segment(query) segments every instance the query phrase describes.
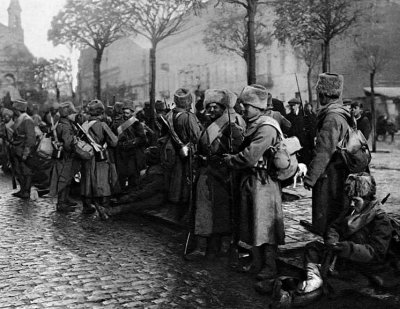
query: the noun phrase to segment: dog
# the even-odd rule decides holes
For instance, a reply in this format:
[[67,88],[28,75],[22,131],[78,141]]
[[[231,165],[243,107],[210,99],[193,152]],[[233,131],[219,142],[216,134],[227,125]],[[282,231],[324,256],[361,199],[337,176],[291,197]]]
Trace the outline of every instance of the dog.
[[297,171],[294,177],[293,189],[294,188],[296,188],[298,179],[300,180],[299,183],[301,185],[305,184],[304,183],[304,178],[307,173],[308,170],[306,165],[302,163],[300,163],[299,162]]

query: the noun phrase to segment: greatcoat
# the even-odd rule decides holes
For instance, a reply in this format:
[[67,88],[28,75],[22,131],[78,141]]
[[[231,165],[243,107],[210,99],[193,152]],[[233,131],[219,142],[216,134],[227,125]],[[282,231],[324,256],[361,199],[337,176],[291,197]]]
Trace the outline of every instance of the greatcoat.
[[242,170],[241,183],[240,188],[241,198],[239,236],[241,241],[253,246],[260,246],[264,244],[275,245],[279,245],[284,244],[284,240],[285,234],[284,229],[282,209],[281,188],[280,183],[269,175],[267,169],[256,168],[258,161],[263,160],[263,166],[268,166],[268,149],[276,143],[278,139],[278,134],[277,130],[266,122],[274,121],[270,116],[262,115],[249,120],[247,129],[244,136],[244,141],[242,145],[242,149],[238,154],[229,156],[226,162],[231,167]]
[[[188,158],[182,158],[178,155],[179,150],[176,150],[175,163],[170,176],[170,182],[168,200],[174,203],[188,203],[190,194],[189,173],[189,162]],[[176,106],[171,112],[173,115],[173,122],[175,131],[183,144],[191,143],[192,145],[196,145],[201,133],[201,128],[198,119],[194,114]]]
[[200,159],[199,177],[196,186],[195,235],[208,236],[215,233],[222,234],[231,232],[232,217],[235,198],[232,194],[230,186],[238,183],[234,172],[229,175],[229,171],[226,165],[222,163],[222,154],[230,152],[229,147],[229,140],[231,134],[232,144],[232,153],[237,153],[242,142],[246,125],[241,116],[235,113],[232,108],[230,117],[231,125],[229,126],[228,110],[225,110],[224,114],[213,122],[203,131],[198,144],[198,152]]
[[[115,165],[110,162],[108,155],[105,161],[98,161],[95,156],[89,160],[84,161],[82,169],[81,186],[81,195],[85,197],[106,197],[112,195],[115,188],[118,188],[118,180]],[[99,117],[95,117],[91,116],[88,121],[90,122],[94,120],[96,122],[89,128],[89,133],[93,138],[97,144],[102,145],[106,144],[112,147],[115,147],[117,143],[117,137],[115,136],[104,122],[100,121]],[[107,133],[105,127],[107,126],[109,134]]]
[[61,117],[56,128],[56,132],[58,140],[62,145],[63,148],[61,158],[55,160],[52,170],[51,175],[50,191],[50,195],[54,196],[61,191],[71,184],[71,182],[74,176],[79,170],[80,166],[80,162],[74,153],[73,144],[76,133],[71,120],[66,117]]
[[317,121],[316,143],[312,160],[308,168],[308,172],[303,182],[312,188],[312,220],[313,228],[322,234],[326,229],[339,215],[348,204],[348,200],[344,192],[344,184],[346,179],[349,174],[349,171],[340,155],[336,151],[339,141],[343,139],[349,128],[349,124],[352,120],[349,111],[344,108],[341,101],[335,101],[325,106],[318,112]]

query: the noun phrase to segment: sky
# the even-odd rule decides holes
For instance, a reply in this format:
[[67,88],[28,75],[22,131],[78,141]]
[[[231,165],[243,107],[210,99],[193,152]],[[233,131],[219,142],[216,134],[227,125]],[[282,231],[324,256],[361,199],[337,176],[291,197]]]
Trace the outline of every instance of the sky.
[[[70,57],[71,53],[67,47],[63,46],[54,47],[52,42],[47,41],[47,33],[51,24],[52,17],[56,15],[63,7],[67,0],[19,0],[20,5],[22,10],[21,15],[22,25],[24,32],[25,44],[33,55],[36,57],[43,57],[49,59],[64,55],[62,56]],[[4,25],[8,25],[8,14],[7,9],[11,0],[0,0],[0,22]]]

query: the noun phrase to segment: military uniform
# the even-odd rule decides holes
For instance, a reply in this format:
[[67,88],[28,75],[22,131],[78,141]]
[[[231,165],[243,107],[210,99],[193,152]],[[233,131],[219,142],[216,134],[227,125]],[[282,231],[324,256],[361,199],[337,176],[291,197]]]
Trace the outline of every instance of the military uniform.
[[13,103],[13,109],[20,112],[20,114],[15,121],[12,127],[13,132],[11,144],[12,145],[11,149],[12,155],[11,155],[13,167],[14,167],[16,176],[20,185],[20,191],[13,195],[26,199],[29,199],[33,173],[32,166],[29,165],[29,157],[34,150],[36,141],[34,123],[31,117],[26,114],[27,102],[22,100],[18,100]]
[[[81,182],[81,194],[83,198],[84,212],[92,212],[90,204],[92,201],[107,206],[110,197],[113,193],[114,189],[118,187],[118,181],[115,166],[111,163],[107,154],[107,149],[101,154],[97,152],[94,157],[89,160],[83,162]],[[98,145],[105,147],[105,144],[115,147],[117,143],[117,138],[112,132],[110,128],[105,123],[101,121],[104,110],[103,104],[98,100],[94,100],[89,105],[89,112],[91,115],[87,121],[82,126],[92,137]],[[103,154],[104,158],[99,158]]]
[[[57,137],[58,141],[62,147],[61,157],[55,160],[51,174],[50,196],[58,195],[57,209],[61,211],[68,209],[68,206],[73,206],[75,203],[70,202],[68,196],[71,183],[73,178],[80,168],[80,162],[74,152],[74,145],[76,133],[77,133],[72,121],[68,117],[68,115],[64,115],[60,117],[56,130]],[[61,104],[61,108],[68,107],[73,103],[66,102]],[[71,112],[75,111],[71,108]]]

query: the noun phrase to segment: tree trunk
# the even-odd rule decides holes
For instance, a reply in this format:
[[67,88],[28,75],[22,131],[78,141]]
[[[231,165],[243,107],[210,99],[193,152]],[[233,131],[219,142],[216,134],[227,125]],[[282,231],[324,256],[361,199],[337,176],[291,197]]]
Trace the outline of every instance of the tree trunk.
[[322,71],[323,73],[331,71],[330,70],[330,41],[325,41],[322,46]]
[[248,37],[248,75],[247,77],[248,85],[256,83],[256,63],[255,40],[255,17],[257,5],[257,0],[249,0],[248,3],[248,11],[247,9],[248,17],[247,27]]
[[152,47],[150,50],[150,89],[149,93],[150,97],[150,126],[154,131],[155,125],[155,106],[156,86],[156,50],[157,44],[153,43]]
[[312,86],[311,81],[312,67],[310,67],[312,66],[308,67],[307,74],[307,79],[308,95],[308,99],[310,104],[312,104]]
[[371,129],[372,137],[372,152],[376,152],[376,116],[375,105],[375,101],[374,84],[375,70],[373,70],[370,74],[370,80],[371,94],[370,92],[371,100],[371,104],[372,124],[372,131]]
[[102,59],[103,50],[97,50],[96,52],[96,56],[93,60],[93,70],[94,82],[93,86],[94,94],[95,98],[101,100],[101,74],[100,67]]

